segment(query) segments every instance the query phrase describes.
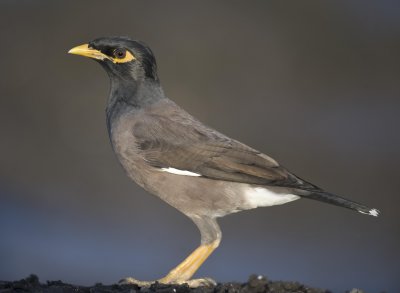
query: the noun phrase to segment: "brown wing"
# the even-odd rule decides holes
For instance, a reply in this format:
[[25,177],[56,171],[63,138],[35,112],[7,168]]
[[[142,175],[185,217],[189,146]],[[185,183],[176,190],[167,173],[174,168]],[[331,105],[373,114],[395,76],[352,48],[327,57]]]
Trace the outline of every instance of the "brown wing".
[[147,113],[142,117],[143,121],[135,124],[133,131],[138,147],[149,164],[158,168],[173,168],[193,172],[208,178],[242,183],[264,185],[288,187],[311,190],[319,189],[317,187],[300,179],[286,170],[273,159],[235,140],[231,139],[216,131],[205,126],[184,111],[170,111],[167,118],[164,110],[161,115],[154,113]]

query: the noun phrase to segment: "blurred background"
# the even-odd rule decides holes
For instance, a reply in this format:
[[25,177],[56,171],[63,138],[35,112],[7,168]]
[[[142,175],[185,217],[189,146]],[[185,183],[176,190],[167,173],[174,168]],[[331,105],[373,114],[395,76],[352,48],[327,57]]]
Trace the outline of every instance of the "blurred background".
[[344,209],[308,200],[297,201],[286,205],[249,211],[228,216],[220,220],[223,236],[221,246],[201,268],[196,276],[208,276],[220,281],[245,281],[250,273],[263,274],[274,280],[294,280],[337,292],[358,287],[370,292],[400,292],[400,234],[399,195],[400,135],[400,1],[390,1],[207,1],[4,1],[0,2],[0,132],[0,280],[16,280],[35,272],[42,281],[59,279],[76,284],[90,285],[96,282],[111,283],[129,275],[139,279],[154,279],[164,275],[198,245],[200,235],[190,220],[160,200],[148,194],[127,178],[112,152],[106,131],[104,110],[109,88],[108,79],[103,69],[91,60],[66,54],[70,48],[100,36],[125,35],[145,41],[156,53],[161,81],[168,96],[205,123],[272,156],[297,175],[330,191],[380,209],[383,215],[378,218],[369,217]]

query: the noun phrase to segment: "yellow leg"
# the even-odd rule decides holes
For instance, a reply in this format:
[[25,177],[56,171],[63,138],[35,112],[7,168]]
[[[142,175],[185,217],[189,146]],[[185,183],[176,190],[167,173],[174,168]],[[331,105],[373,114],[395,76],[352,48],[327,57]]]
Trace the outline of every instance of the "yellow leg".
[[213,251],[217,248],[219,244],[219,239],[209,244],[202,244],[195,250],[182,262],[176,267],[172,270],[163,278],[157,281],[161,283],[176,283],[183,282],[189,280]]
[[[221,232],[217,223],[214,218],[195,216],[189,217],[192,219],[199,229],[201,234],[201,245],[190,254],[185,260],[172,270],[164,277],[158,280],[158,282],[166,284],[178,284],[187,283],[192,288],[203,286],[216,285],[215,281],[209,278],[197,279],[190,279],[202,264],[219,245],[221,238]],[[130,277],[121,280],[120,284],[136,284],[142,287],[148,287],[155,281],[140,281]]]

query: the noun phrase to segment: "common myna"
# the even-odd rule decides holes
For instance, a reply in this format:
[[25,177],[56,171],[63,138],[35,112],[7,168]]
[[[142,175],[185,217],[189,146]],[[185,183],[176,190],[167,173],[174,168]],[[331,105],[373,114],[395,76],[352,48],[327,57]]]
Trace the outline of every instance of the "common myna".
[[[150,48],[142,42],[123,37],[107,37],[96,39],[86,44],[72,48],[69,53],[91,58],[99,62],[108,74],[111,82],[111,88],[106,110],[107,127],[112,146],[121,164],[130,178],[147,191],[157,196],[190,218],[199,228],[201,235],[201,245],[196,249],[179,265],[158,281],[162,283],[188,283],[191,287],[213,281],[209,279],[190,279],[200,266],[219,245],[221,238],[221,232],[216,219],[235,212],[262,207],[284,204],[302,198],[309,198],[354,210],[363,214],[378,216],[379,211],[328,192],[292,174],[272,158],[203,124],[168,98],[162,89],[157,73],[156,60]],[[131,278],[126,278],[125,282],[138,282]]]

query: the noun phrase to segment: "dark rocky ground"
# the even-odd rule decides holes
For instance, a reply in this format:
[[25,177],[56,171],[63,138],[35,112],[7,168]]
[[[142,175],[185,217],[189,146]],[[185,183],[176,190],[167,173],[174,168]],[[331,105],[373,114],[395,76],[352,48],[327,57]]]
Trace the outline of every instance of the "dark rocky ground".
[[[236,282],[221,283],[212,287],[202,287],[191,289],[186,285],[166,285],[155,283],[150,287],[146,288],[135,285],[117,285],[119,284],[110,285],[96,284],[90,287],[67,284],[60,281],[48,281],[45,283],[40,283],[38,277],[31,274],[28,278],[17,281],[0,281],[0,293],[13,292],[53,292],[57,293],[72,292],[106,293],[117,292],[123,292],[136,293],[134,292],[147,293],[157,292],[166,293],[187,293],[191,292],[202,293],[237,293],[241,292],[246,293],[282,293],[286,292],[301,293],[330,293],[330,290],[323,290],[309,287],[305,285],[295,282],[269,281],[266,277],[260,276],[252,275],[246,283],[234,283]],[[348,293],[364,293],[361,290],[353,289]]]

